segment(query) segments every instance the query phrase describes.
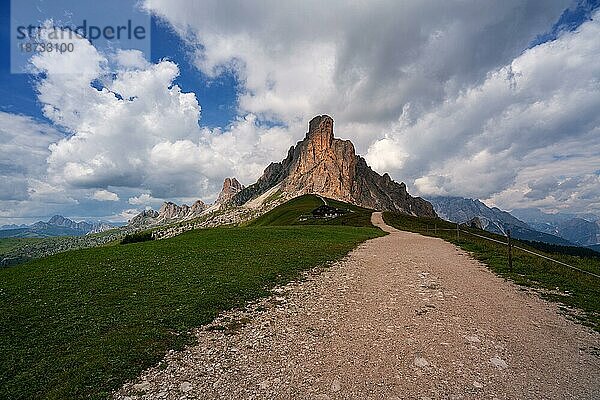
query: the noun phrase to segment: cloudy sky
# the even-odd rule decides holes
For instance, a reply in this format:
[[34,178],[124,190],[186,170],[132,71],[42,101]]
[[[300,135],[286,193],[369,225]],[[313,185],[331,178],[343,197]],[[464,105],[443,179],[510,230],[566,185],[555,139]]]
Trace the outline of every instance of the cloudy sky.
[[[328,114],[334,118],[336,136],[354,141],[357,150],[375,170],[407,183],[410,193],[423,196],[450,195],[478,198],[504,209],[539,207],[547,211],[600,214],[600,1],[525,0],[395,1],[200,1],[149,0],[130,3],[131,12],[151,17],[151,52],[98,46],[76,39],[73,53],[37,53],[28,60],[28,74],[11,74],[8,57],[3,57],[0,72],[0,224],[32,222],[58,213],[73,218],[125,220],[146,207],[159,207],[162,201],[191,202],[199,198],[209,203],[215,198],[225,176],[235,176],[244,184],[252,184],[269,162],[281,160],[290,146],[302,138],[313,115]],[[9,55],[11,36],[9,2],[2,0],[0,51]]]

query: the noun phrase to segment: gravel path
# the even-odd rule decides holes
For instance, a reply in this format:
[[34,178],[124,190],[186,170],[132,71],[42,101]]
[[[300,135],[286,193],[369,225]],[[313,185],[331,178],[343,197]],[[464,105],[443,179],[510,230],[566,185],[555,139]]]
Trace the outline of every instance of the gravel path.
[[442,240],[399,231],[384,224],[380,213],[373,213],[373,222],[391,234],[363,243],[345,259],[328,268],[308,274],[305,281],[276,289],[272,297],[249,305],[246,310],[226,313],[210,326],[197,330],[198,344],[180,352],[170,352],[159,365],[148,370],[135,382],[128,383],[116,394],[115,398],[172,399],[447,399],[600,399],[600,334],[575,324],[558,314],[557,307],[497,277],[463,251]]

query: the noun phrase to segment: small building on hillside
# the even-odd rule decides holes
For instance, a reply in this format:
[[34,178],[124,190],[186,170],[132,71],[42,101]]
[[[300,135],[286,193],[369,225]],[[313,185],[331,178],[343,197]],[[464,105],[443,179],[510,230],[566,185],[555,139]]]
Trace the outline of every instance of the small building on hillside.
[[334,218],[347,213],[347,210],[341,209],[336,208],[328,205],[322,205],[315,209],[311,211],[313,218]]

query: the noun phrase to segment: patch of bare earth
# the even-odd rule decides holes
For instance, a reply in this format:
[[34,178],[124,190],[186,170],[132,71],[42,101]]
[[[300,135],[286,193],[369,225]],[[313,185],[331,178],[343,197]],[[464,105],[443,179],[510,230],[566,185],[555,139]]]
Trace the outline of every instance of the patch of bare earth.
[[310,274],[305,281],[277,289],[272,297],[250,305],[246,310],[226,313],[210,326],[197,330],[198,343],[180,352],[170,352],[159,365],[144,372],[137,381],[126,384],[113,396],[118,399],[434,399],[444,398],[469,399],[600,399],[600,335],[561,316],[556,306],[497,277],[463,251],[442,240],[399,231],[385,225],[379,213],[374,213],[373,221],[391,234],[364,243],[342,261],[324,270]]

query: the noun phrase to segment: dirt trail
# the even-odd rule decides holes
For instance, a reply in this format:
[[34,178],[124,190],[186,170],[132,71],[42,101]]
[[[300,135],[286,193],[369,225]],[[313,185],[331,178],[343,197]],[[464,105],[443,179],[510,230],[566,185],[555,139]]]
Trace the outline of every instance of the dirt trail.
[[226,331],[198,329],[198,344],[184,351],[168,354],[162,364],[145,372],[138,381],[126,385],[114,396],[118,398],[219,399],[471,399],[600,399],[600,335],[559,316],[556,307],[496,276],[460,249],[442,240],[396,230],[384,224],[380,213],[374,213],[373,222],[391,234],[363,243],[344,260],[301,282],[278,289],[273,297],[252,305],[245,311],[226,314],[217,324],[225,325],[228,318],[250,322],[240,327],[233,323]]

